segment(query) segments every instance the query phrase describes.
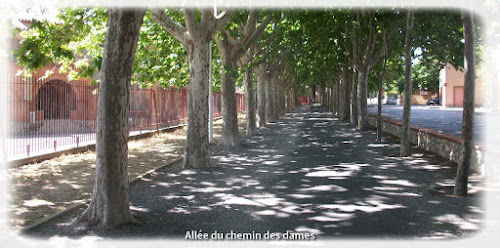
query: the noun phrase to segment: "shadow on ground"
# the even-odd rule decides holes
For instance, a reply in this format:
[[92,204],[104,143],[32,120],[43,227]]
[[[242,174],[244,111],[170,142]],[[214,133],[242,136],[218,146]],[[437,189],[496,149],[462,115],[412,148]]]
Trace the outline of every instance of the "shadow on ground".
[[57,235],[76,237],[86,235],[116,238],[184,238],[187,232],[193,230],[209,233],[248,232],[264,233],[268,231],[283,233],[287,231],[310,233],[319,239],[334,237],[441,238],[464,237],[479,230],[483,211],[480,197],[458,198],[432,194],[428,189],[432,186],[452,183],[454,164],[434,156],[417,152],[411,157],[402,158],[395,156],[400,146],[390,139],[380,143],[375,142],[375,135],[370,132],[359,132],[346,123],[335,118],[322,107],[301,107],[274,123],[262,128],[256,136],[243,138],[243,146],[236,148],[212,146],[212,168],[197,170],[184,170],[174,166],[153,173],[130,187],[130,199],[134,215],[143,223],[139,225],[127,225],[104,231],[90,230],[81,224],[68,224],[73,215],[47,224],[30,235],[45,237]]

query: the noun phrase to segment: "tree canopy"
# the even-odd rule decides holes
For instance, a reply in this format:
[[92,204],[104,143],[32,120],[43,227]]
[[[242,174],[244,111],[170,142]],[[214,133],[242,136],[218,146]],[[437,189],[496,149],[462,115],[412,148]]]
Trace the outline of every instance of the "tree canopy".
[[[286,52],[283,62],[289,73],[288,86],[301,89],[315,84],[325,88],[328,83],[338,77],[340,69],[351,67],[356,60],[351,39],[353,34],[359,38],[359,45],[367,41],[370,30],[368,23],[374,26],[375,36],[374,51],[381,50],[381,36],[380,23],[385,23],[388,31],[389,54],[385,85],[387,92],[402,92],[402,46],[403,36],[402,10],[355,10],[326,8],[322,10],[314,9],[293,9],[266,11],[259,13],[260,20],[267,14],[271,14],[275,22],[267,27],[262,35],[256,42],[256,49],[266,51],[257,54],[255,59],[245,65],[250,67],[264,57],[270,65]],[[53,62],[60,65],[62,72],[69,72],[69,79],[89,77],[99,80],[96,76],[100,70],[107,19],[107,8],[62,8],[56,23],[42,20],[33,20],[28,30],[17,30],[14,34],[23,37],[19,48],[13,52],[13,56],[26,72],[31,72]],[[459,11],[441,10],[417,10],[415,14],[415,26],[413,46],[415,90],[437,91],[437,70],[447,62],[459,69],[463,63],[463,34]],[[140,83],[145,87],[158,82],[164,87],[187,85],[189,76],[189,66],[186,52],[181,43],[154,21],[149,10],[142,25],[135,58],[132,82]],[[246,11],[237,11],[224,28],[224,34],[234,41],[241,37],[240,29],[246,20]],[[220,87],[222,67],[215,44],[213,44],[214,85],[216,90]],[[184,23],[182,11],[178,9],[168,10],[169,16],[180,23]],[[374,91],[378,87],[375,78],[368,80],[368,91]],[[375,75],[381,69],[381,63],[376,63],[373,67]],[[241,81],[241,73],[236,72],[237,78],[238,86]],[[198,13],[196,18],[200,19],[202,14]],[[357,56],[361,59],[359,50]]]

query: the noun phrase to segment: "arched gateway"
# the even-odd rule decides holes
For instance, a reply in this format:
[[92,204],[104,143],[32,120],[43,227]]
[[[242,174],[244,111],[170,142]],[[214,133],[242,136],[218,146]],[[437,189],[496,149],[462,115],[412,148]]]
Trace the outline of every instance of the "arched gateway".
[[71,86],[67,83],[61,80],[51,80],[41,86],[38,91],[36,97],[36,110],[44,110],[44,119],[70,119],[70,110],[76,110],[76,96]]

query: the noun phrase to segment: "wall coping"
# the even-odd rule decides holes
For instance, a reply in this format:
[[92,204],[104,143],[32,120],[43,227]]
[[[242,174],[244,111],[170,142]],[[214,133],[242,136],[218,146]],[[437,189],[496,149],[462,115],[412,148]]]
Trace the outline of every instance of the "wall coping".
[[[442,139],[459,144],[461,144],[461,138],[457,136],[449,134],[426,128],[419,127],[419,126],[410,125],[410,129],[419,132],[434,136],[438,138]],[[381,116],[383,117],[381,119],[385,122],[387,122],[395,125],[402,126],[402,123],[398,121],[385,117]],[[479,150],[483,150],[484,146],[480,143],[478,142],[474,142],[474,147]],[[371,117],[378,118],[378,114],[369,113],[368,116]]]

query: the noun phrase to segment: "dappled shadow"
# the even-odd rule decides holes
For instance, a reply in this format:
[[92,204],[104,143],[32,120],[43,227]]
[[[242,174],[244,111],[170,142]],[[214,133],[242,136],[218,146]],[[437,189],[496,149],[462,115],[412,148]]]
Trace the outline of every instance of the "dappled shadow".
[[[404,237],[441,238],[458,237],[479,230],[482,213],[479,197],[458,198],[433,195],[428,189],[433,185],[449,183],[452,177],[451,171],[455,165],[435,156],[419,153],[403,158],[388,155],[396,152],[400,147],[389,140],[377,143],[373,133],[356,131],[353,127],[329,115],[320,107],[302,107],[283,117],[279,121],[259,130],[256,136],[243,138],[242,146],[235,148],[212,146],[212,168],[196,170],[186,170],[178,168],[164,169],[153,173],[131,186],[130,199],[134,215],[143,223],[139,225],[127,225],[109,230],[88,232],[97,236],[126,238],[135,237],[167,237],[184,238],[187,231],[198,230],[205,232],[283,232],[290,231],[314,233],[319,238],[336,237]],[[82,235],[82,231],[68,225],[57,225],[38,232],[38,236],[63,235]]]

